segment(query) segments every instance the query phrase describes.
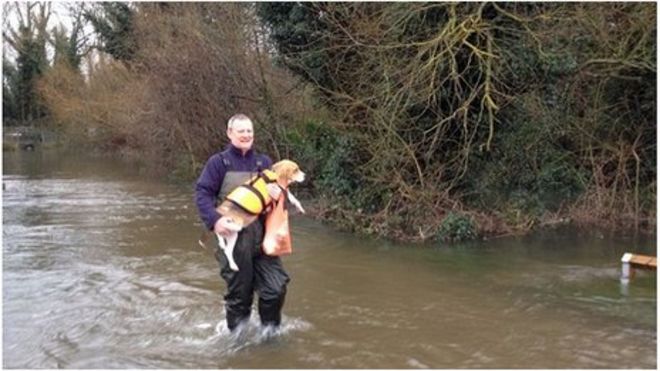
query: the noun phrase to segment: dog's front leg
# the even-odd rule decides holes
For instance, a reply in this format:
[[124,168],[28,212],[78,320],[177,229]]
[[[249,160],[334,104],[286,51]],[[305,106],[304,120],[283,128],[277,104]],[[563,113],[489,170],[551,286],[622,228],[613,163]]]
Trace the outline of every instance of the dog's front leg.
[[219,245],[222,250],[227,258],[230,268],[235,271],[238,271],[239,269],[234,259],[233,254],[234,249],[237,241],[238,233],[231,233],[225,240],[225,237],[217,233],[216,233],[218,240]]
[[272,199],[276,200],[280,197],[282,190],[276,183],[269,183],[265,186],[268,192]]
[[299,200],[295,197],[291,191],[288,191],[288,199],[300,212],[304,214],[305,212]]

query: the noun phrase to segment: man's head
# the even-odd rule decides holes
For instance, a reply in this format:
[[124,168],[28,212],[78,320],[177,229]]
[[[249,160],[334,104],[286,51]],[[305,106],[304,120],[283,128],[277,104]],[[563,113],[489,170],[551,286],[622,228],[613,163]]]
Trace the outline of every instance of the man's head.
[[232,145],[241,150],[245,153],[252,148],[254,138],[253,137],[253,124],[249,117],[243,114],[236,114],[229,119],[227,126],[227,133]]

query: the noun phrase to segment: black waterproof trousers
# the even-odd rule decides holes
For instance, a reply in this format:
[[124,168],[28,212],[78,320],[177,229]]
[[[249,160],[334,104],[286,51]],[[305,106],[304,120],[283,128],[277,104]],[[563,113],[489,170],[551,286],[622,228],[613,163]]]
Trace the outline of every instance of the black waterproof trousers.
[[290,279],[283,267],[280,257],[272,257],[264,254],[261,247],[264,234],[263,218],[259,218],[239,233],[234,252],[234,259],[239,267],[239,271],[232,271],[225,256],[219,248],[216,257],[220,264],[220,274],[227,284],[227,291],[224,297],[228,328],[233,331],[241,322],[249,319],[251,312],[254,291],[256,291],[259,298],[258,305],[259,316],[263,325],[270,325],[279,326],[281,319],[281,310],[284,303],[286,292],[286,286]]

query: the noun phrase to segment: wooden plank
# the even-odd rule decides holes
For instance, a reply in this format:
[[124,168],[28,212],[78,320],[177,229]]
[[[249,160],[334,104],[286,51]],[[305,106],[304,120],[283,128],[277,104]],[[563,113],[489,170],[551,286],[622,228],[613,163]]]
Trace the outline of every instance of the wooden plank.
[[629,262],[633,267],[638,268],[654,270],[658,269],[657,268],[657,264],[656,257],[644,255],[632,254],[629,259]]

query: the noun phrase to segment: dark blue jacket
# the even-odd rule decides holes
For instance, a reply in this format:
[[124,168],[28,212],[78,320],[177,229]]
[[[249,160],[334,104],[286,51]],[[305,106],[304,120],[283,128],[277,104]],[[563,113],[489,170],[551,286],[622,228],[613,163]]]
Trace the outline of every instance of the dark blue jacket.
[[[195,194],[195,202],[197,206],[200,217],[208,229],[213,229],[214,225],[220,216],[215,209],[217,205],[217,200],[225,175],[227,171],[252,172],[258,171],[258,159],[263,170],[272,166],[272,161],[268,156],[256,153],[251,149],[244,156],[241,150],[229,144],[224,151],[216,153],[209,158],[201,174],[196,183]],[[226,167],[223,157],[228,160],[230,167]]]

